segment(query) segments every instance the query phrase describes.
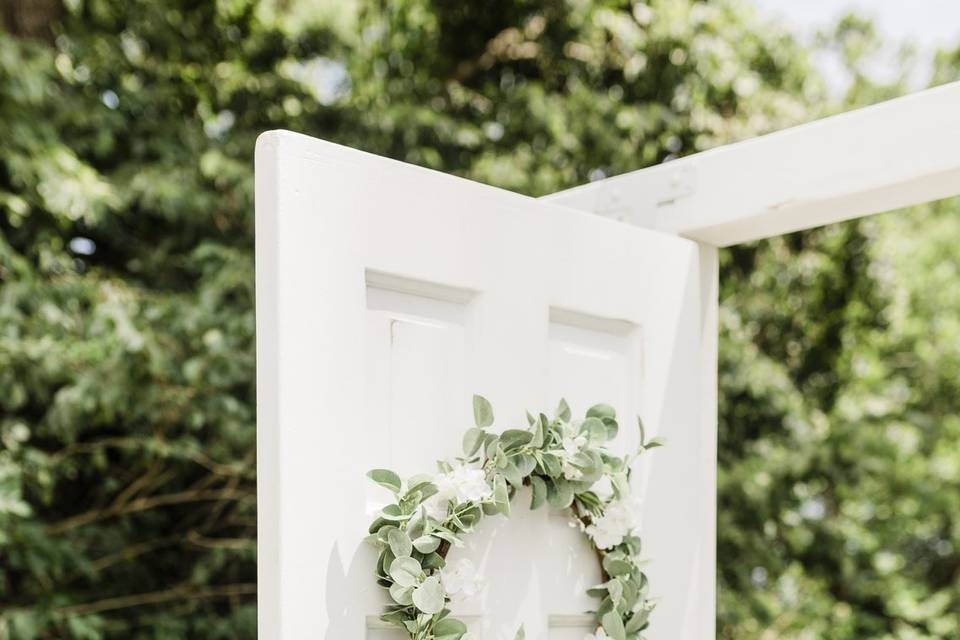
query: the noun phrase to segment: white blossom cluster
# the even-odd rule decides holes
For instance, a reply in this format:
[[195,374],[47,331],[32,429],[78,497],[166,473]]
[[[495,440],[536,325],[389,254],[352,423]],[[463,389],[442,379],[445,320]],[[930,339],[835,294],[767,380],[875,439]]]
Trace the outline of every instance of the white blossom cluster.
[[451,471],[434,476],[433,482],[439,491],[422,503],[431,518],[441,521],[446,518],[449,503],[460,504],[471,502],[478,502],[491,498],[493,491],[487,481],[485,472],[481,469],[472,467],[459,462],[452,465]]
[[604,513],[584,530],[592,538],[598,549],[609,549],[621,544],[626,537],[640,528],[641,502],[637,496],[628,494],[611,503],[605,508]]
[[455,562],[448,562],[446,566],[441,569],[440,574],[441,583],[446,594],[455,602],[467,600],[479,594],[483,588],[483,579],[472,562],[468,559],[460,559]]

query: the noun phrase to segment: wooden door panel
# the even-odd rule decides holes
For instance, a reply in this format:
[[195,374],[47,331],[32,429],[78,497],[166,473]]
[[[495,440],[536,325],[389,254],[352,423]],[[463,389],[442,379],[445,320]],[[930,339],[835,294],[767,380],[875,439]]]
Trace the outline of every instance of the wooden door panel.
[[[694,244],[298,135],[279,132],[265,135],[258,144],[257,186],[259,629],[263,640],[382,640],[401,636],[376,621],[388,597],[373,579],[374,552],[362,545],[366,527],[389,496],[363,478],[370,467],[390,467],[405,475],[434,471],[434,460],[459,455],[462,433],[471,423],[470,395],[480,393],[492,401],[499,429],[524,424],[524,410],[550,410],[565,396],[578,414],[601,400],[620,410],[622,429],[614,446],[624,452],[637,444],[633,415],[642,413],[651,431],[672,439],[638,467],[636,490],[644,494],[645,539],[654,594],[661,596],[650,640],[706,640],[713,616],[713,440],[700,432],[713,398],[701,385],[699,252]],[[583,613],[597,604],[584,591],[601,577],[591,546],[563,513],[527,510],[528,496],[520,492],[511,519],[487,518],[449,558],[468,557],[481,567],[489,585],[483,596],[453,606],[480,640],[510,639],[522,621],[531,640],[581,638],[590,625]]]

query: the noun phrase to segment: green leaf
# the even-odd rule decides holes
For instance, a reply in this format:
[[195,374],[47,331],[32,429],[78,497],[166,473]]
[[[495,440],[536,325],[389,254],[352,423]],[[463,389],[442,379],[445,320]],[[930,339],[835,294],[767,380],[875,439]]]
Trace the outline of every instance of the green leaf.
[[619,431],[619,426],[616,420],[611,418],[603,418],[602,421],[606,427],[607,433],[606,437],[607,441],[613,440],[617,435]]
[[388,573],[395,583],[403,587],[410,587],[416,584],[419,579],[423,574],[421,567],[418,561],[408,556],[396,558],[390,565]]
[[379,550],[383,548],[383,543],[381,539],[375,534],[364,536],[364,542],[369,545]]
[[562,465],[559,459],[555,456],[551,454],[544,454],[542,457],[542,462],[544,469],[549,476],[554,478],[560,476],[562,473]]
[[433,552],[426,555],[422,562],[422,566],[424,570],[433,570],[442,568],[445,564],[444,558],[437,553]]
[[494,482],[494,503],[498,512],[506,516],[510,516],[510,508],[509,495],[504,476],[496,475]]
[[600,403],[589,408],[586,414],[587,417],[594,417],[602,419],[605,418],[616,418],[616,411],[611,405]]
[[532,432],[525,430],[513,429],[509,429],[500,434],[500,446],[505,451],[511,451],[519,448],[531,442],[534,436]]
[[571,411],[569,406],[565,399],[561,399],[555,412],[555,416],[559,419],[565,422],[569,422],[571,418]]
[[467,628],[465,624],[459,620],[447,617],[441,620],[433,626],[433,635],[436,640],[459,640],[463,635],[467,633]]
[[406,514],[402,513],[400,507],[395,504],[391,504],[384,507],[381,512],[381,519],[389,521],[403,521],[410,517]]
[[607,587],[611,601],[615,609],[620,609],[622,604],[623,588],[623,583],[615,579],[614,579],[607,582]]
[[395,611],[390,611],[381,615],[379,620],[398,626],[402,627],[404,618],[402,611],[394,610]]
[[528,416],[530,417],[534,435],[530,443],[532,447],[540,449],[543,445],[545,440],[545,434],[546,426],[538,419],[534,419],[528,412]]
[[443,589],[441,585],[440,580],[437,576],[430,576],[423,581],[413,592],[412,597],[414,605],[421,611],[428,614],[435,614],[443,610],[445,602]]
[[532,473],[536,466],[536,459],[530,454],[525,453],[516,457],[514,463],[519,471],[520,475],[523,477],[527,477]]
[[413,604],[412,595],[414,589],[410,586],[401,586],[400,584],[394,583],[389,588],[389,592],[394,601],[401,605],[408,606]]
[[368,529],[368,533],[373,534],[377,533],[381,529],[386,526],[391,526],[390,521],[381,517],[377,517]]
[[607,441],[607,437],[608,431],[603,421],[595,417],[590,417],[585,420],[581,427],[582,430],[586,432],[587,436],[591,442],[598,443],[602,443]]
[[558,509],[563,509],[569,507],[573,499],[573,491],[569,483],[564,480],[556,480],[548,485],[547,499],[551,506]]
[[425,535],[413,540],[412,545],[419,553],[428,554],[436,550],[441,545],[441,540],[433,536]]
[[494,421],[494,417],[492,407],[487,399],[479,395],[473,395],[473,410],[475,423],[477,427],[482,428],[488,427],[492,425]]
[[521,625],[516,634],[514,638],[514,640],[525,640],[525,633],[523,625]]
[[367,472],[367,477],[371,479],[378,484],[388,489],[397,494],[401,491],[401,479],[395,472],[384,469],[375,469]]
[[643,607],[632,615],[625,627],[625,631],[628,633],[634,633],[639,630],[643,629],[649,617],[651,610],[647,607]]
[[608,575],[614,577],[623,575],[627,575],[632,571],[632,567],[627,561],[620,559],[615,559],[608,556],[603,559],[603,566]]
[[479,428],[470,428],[465,433],[463,437],[462,447],[465,455],[469,457],[475,455],[484,441],[484,431]]
[[412,549],[411,540],[406,532],[396,528],[388,532],[388,543],[394,555],[398,558],[410,556]]
[[626,631],[621,616],[616,610],[612,610],[602,616],[601,623],[604,630],[613,640],[626,640]]
[[545,503],[547,496],[547,485],[541,476],[531,476],[530,481],[530,485],[532,490],[532,494],[530,508],[532,510],[537,509]]
[[644,424],[642,419],[638,414],[637,420],[640,437],[640,447],[643,448],[645,444],[646,440],[646,434]]
[[420,483],[420,484],[408,491],[403,501],[403,502],[413,506],[416,506],[423,503],[428,498],[438,493],[438,488],[431,482]]
[[510,484],[519,489],[522,486],[523,476],[517,466],[511,461],[507,459],[507,462],[500,471]]
[[665,446],[667,442],[665,438],[661,437],[653,438],[645,444],[644,448],[649,450],[655,448]]

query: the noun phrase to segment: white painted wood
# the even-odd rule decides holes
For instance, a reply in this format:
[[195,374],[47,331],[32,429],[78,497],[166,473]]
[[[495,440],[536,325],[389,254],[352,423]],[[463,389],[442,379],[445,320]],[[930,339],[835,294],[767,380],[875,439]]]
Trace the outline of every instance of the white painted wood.
[[954,83],[779,132],[682,158],[662,165],[621,175],[548,196],[545,200],[584,211],[597,213],[718,246],[726,246],[832,223],[960,194],[960,83]]
[[[690,242],[286,132],[270,132],[258,139],[256,167],[257,207],[258,456],[259,637],[265,640],[351,640],[399,637],[375,623],[386,598],[372,578],[374,553],[360,542],[383,496],[363,476],[372,467],[392,466],[403,474],[431,471],[434,459],[457,455],[462,432],[470,423],[470,395],[479,392],[492,400],[500,428],[523,423],[523,409],[552,408],[562,393],[580,413],[592,402],[611,401],[624,416],[618,447],[633,447],[637,439],[630,414],[642,413],[649,429],[670,439],[638,466],[635,488],[645,496],[643,537],[654,591],[661,599],[648,637],[652,640],[706,640],[714,637],[715,561],[716,251]],[[463,552],[481,564],[489,584],[484,597],[457,607],[481,639],[510,638],[521,621],[533,640],[582,638],[582,614],[595,603],[583,591],[600,576],[591,548],[561,514],[526,510],[521,494],[512,519],[487,518]]]

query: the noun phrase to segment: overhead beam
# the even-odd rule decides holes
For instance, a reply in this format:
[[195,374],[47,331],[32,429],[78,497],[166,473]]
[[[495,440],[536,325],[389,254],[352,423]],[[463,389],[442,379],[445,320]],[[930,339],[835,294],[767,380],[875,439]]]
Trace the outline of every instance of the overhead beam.
[[605,215],[717,246],[727,246],[859,217],[960,194],[960,83],[953,83],[735,144],[731,144],[646,169],[618,176],[547,196],[548,200],[569,207]]

